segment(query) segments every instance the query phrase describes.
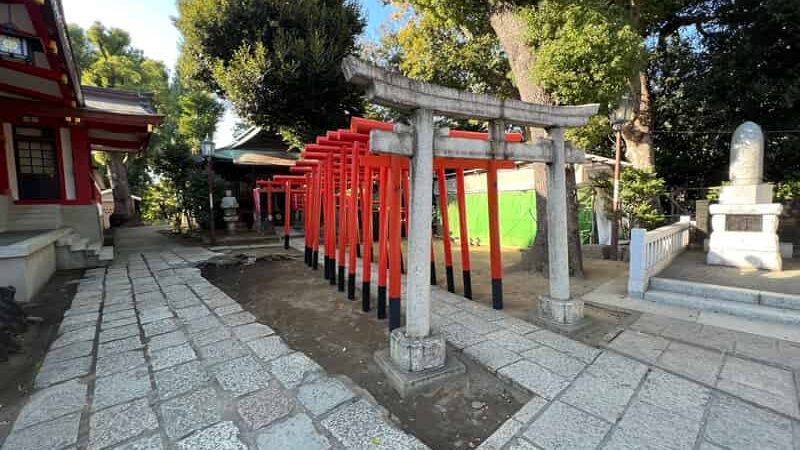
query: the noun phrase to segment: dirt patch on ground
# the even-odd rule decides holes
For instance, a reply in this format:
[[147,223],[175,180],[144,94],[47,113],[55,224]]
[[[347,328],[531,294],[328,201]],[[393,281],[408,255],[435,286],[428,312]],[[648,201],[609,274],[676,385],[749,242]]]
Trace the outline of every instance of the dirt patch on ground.
[[251,265],[204,266],[203,274],[264,323],[274,328],[294,349],[302,351],[323,366],[329,373],[345,375],[370,394],[396,418],[401,427],[410,432],[434,449],[467,449],[476,447],[526,402],[529,395],[503,383],[482,368],[462,357],[468,372],[464,378],[431,388],[410,399],[403,400],[389,385],[373,359],[373,354],[388,345],[387,323],[360,311],[360,302],[350,302],[322,278],[320,272],[313,272],[303,265],[301,254],[292,251],[290,260],[273,260],[268,256]]
[[33,381],[50,344],[55,337],[65,311],[70,304],[77,288],[77,281],[81,276],[82,270],[58,271],[38,295],[28,304],[23,307],[28,315],[44,318],[43,323],[29,326],[27,331],[21,337],[22,353],[12,354],[7,362],[0,362],[0,445],[4,442],[11,429],[14,420],[32,391]]

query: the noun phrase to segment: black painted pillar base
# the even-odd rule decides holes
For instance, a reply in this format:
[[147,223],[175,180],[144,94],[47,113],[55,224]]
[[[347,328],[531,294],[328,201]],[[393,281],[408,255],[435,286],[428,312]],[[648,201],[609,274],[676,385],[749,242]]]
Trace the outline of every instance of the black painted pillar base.
[[338,267],[338,289],[341,293],[345,291],[345,266],[341,265],[339,266]]
[[386,286],[380,286],[379,284],[377,291],[377,318],[382,320],[387,318],[387,304],[386,306],[387,298],[387,290]]
[[471,271],[463,271],[462,273],[464,288],[464,297],[472,300]]
[[355,300],[355,283],[356,279],[355,274],[348,274],[347,283],[347,298],[350,300]]
[[284,249],[289,249],[290,247],[289,243],[290,239],[289,235],[284,235]]
[[436,267],[434,262],[432,261],[430,264],[430,284],[433,285],[437,285],[436,271]]
[[307,266],[311,266],[311,248],[309,247],[305,247],[304,252],[304,259],[305,263]]
[[491,279],[492,287],[492,300],[493,308],[497,310],[503,309],[503,296],[502,279]]
[[314,270],[318,270],[319,262],[319,254],[318,250],[313,250],[312,248],[312,260],[311,258],[312,264],[312,269]]
[[369,281],[363,281],[362,284],[362,312],[369,312],[371,309],[371,287]]
[[335,286],[337,282],[336,279],[336,262],[334,258],[330,258],[329,279],[329,283],[331,286]]
[[391,331],[401,326],[401,300],[398,296],[398,298],[389,298],[389,330]]
[[454,277],[453,268],[452,266],[446,266],[446,275],[447,289],[449,292],[454,293],[455,291]]

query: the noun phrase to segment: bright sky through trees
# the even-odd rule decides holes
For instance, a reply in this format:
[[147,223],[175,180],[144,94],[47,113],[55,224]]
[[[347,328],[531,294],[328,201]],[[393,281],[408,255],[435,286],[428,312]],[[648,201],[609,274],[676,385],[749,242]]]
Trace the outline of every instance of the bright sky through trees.
[[[179,34],[170,19],[178,14],[173,0],[63,0],[64,11],[67,22],[77,24],[86,29],[95,21],[99,21],[108,27],[116,27],[128,31],[131,37],[133,46],[141,49],[147,57],[163,61],[170,70],[174,69],[179,53]],[[382,4],[382,0],[360,0],[367,25],[364,38],[375,41],[379,38],[381,25],[387,19],[393,8]],[[231,141],[233,128],[236,118],[229,110],[218,125],[215,139],[218,145],[225,145]]]

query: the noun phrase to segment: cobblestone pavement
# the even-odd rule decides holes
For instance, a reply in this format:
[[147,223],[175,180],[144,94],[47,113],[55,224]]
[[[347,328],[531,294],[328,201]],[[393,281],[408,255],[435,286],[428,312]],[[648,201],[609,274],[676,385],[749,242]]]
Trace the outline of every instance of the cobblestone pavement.
[[611,342],[610,348],[646,363],[683,376],[706,386],[712,387],[800,420],[800,410],[798,406],[798,390],[800,386],[800,344],[681,320],[646,314],[638,319],[634,324]]
[[[790,343],[711,327],[691,328],[697,324],[646,314],[629,330],[620,334],[607,349],[594,348],[433,286],[432,303],[432,323],[434,330],[443,333],[449,343],[503,379],[531,392],[534,397],[480,446],[479,450],[636,450],[640,449],[671,450],[800,450],[800,422],[796,419],[800,377],[788,369],[800,363],[800,351]],[[720,351],[715,358],[693,342],[722,349],[732,338],[734,351]],[[360,263],[357,270],[357,286],[361,281]],[[769,364],[763,359],[770,354]]]
[[[268,326],[258,323],[234,301],[201,277],[189,264],[209,257],[209,251],[181,247],[173,251],[132,253],[108,269],[88,271],[37,378],[37,389],[19,416],[2,450],[35,449],[259,449],[424,449],[422,442],[392,426],[379,409],[344,380],[328,376],[315,362],[299,352],[293,352]],[[533,398],[479,447],[484,450],[679,449],[695,450],[800,449],[800,424],[797,417],[797,376],[790,370],[798,356],[785,344],[748,335],[726,335],[724,329],[681,329],[682,324],[665,318],[643,316],[632,329],[622,332],[607,349],[596,349],[434,287],[432,317],[435,330],[444,334],[449,343],[505,380],[532,392]],[[703,352],[717,347],[717,354]]]
[[300,352],[293,351],[268,326],[255,322],[255,318],[225,294],[205,280],[191,265],[214,254],[200,248],[177,248],[171,251],[138,253],[126,252],[128,258],[118,258],[110,268],[87,271],[35,380],[35,390],[18,417],[1,450],[98,450],[102,449],[133,450],[181,449],[204,450],[274,449],[279,450],[370,449],[427,449],[421,442],[385,421],[378,407],[353,390],[347,381],[328,376],[320,366]]

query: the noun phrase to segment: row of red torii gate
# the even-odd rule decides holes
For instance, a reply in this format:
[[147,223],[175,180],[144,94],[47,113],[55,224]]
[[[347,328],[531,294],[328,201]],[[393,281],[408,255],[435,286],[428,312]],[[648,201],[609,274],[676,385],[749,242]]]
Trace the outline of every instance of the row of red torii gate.
[[[356,272],[360,257],[362,285],[362,311],[372,311],[371,286],[372,279],[377,278],[377,318],[388,320],[390,330],[401,326],[401,275],[404,271],[402,236],[408,234],[409,195],[409,158],[401,156],[376,154],[370,151],[370,130],[394,131],[395,124],[353,117],[349,129],[330,131],[316,138],[315,144],[306,144],[300,159],[289,169],[294,175],[277,175],[268,180],[259,180],[253,191],[257,225],[262,222],[261,195],[267,194],[267,215],[272,216],[272,198],[277,192],[285,195],[284,246],[289,249],[292,211],[302,211],[306,265],[317,271],[319,264],[319,249],[323,242],[323,273],[324,277],[352,300],[356,298]],[[514,161],[503,160],[435,157],[434,161],[442,235],[449,238],[446,175],[454,176],[459,219],[460,251],[464,296],[472,299],[469,245],[466,214],[464,171],[479,169],[487,172],[490,239],[490,258],[493,308],[503,308],[502,269],[499,222],[497,170],[515,168]],[[455,292],[452,247],[450,239],[445,237],[443,244],[447,291]],[[488,133],[454,130],[448,130],[449,137],[482,140],[489,140]],[[431,285],[436,285],[436,254],[431,244]],[[506,133],[506,142],[523,142],[521,133]],[[373,255],[374,228],[378,230],[377,258]],[[377,274],[372,274],[373,259],[377,259]],[[374,223],[375,211],[379,219]]]

